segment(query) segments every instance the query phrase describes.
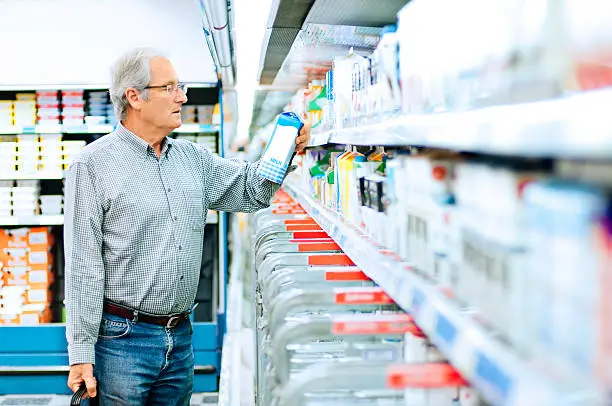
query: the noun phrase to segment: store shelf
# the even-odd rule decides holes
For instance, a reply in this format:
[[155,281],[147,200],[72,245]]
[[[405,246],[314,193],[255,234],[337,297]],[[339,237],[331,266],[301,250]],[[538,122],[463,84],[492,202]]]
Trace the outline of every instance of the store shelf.
[[214,125],[202,124],[184,124],[173,132],[178,133],[213,133],[219,131],[219,126]]
[[465,151],[505,155],[593,158],[608,158],[612,156],[612,116],[604,109],[612,103],[612,90],[602,90],[553,100],[485,108],[462,112],[420,115],[404,115],[381,122],[337,130],[313,133],[309,146],[333,144],[400,146],[425,146]]
[[40,226],[63,225],[64,219],[64,215],[31,215],[29,216],[0,216],[0,226]]
[[[93,134],[103,134],[112,132],[115,125],[105,124],[97,125],[67,126],[58,125],[34,126],[6,126],[0,127],[0,134],[55,134],[59,133],[72,134],[80,134],[84,133]],[[184,124],[173,132],[178,133],[213,133],[219,131],[219,126],[204,124]]]
[[[35,226],[40,225],[45,226],[60,225],[64,224],[64,215],[33,215],[31,216],[0,216],[0,227],[5,226]],[[218,224],[218,214],[214,213],[208,215],[207,224]]]
[[62,133],[73,134],[87,133],[92,134],[104,134],[112,132],[115,126],[108,124],[102,124],[98,125],[94,125],[72,126],[62,126]]
[[[425,280],[395,254],[383,248],[353,225],[344,222],[341,216],[327,209],[311,198],[311,194],[298,186],[295,176],[291,174],[285,182],[284,188],[317,222],[341,247],[346,254],[372,279],[383,288],[402,308],[413,316],[420,327],[449,360],[482,394],[487,401],[494,405],[523,406],[527,405],[552,406],[575,404],[588,405],[600,404],[595,400],[597,392],[591,389],[591,384],[574,376],[557,376],[553,379],[548,372],[544,372],[532,362],[523,361],[511,348],[495,339],[493,334],[487,330],[456,303],[439,292],[435,285]],[[573,403],[576,395],[580,395],[580,403]]]
[[63,179],[64,175],[64,171],[54,171],[56,172],[44,171],[46,172],[28,173],[11,172],[4,174],[0,175],[0,181],[5,180],[40,180],[59,179]]

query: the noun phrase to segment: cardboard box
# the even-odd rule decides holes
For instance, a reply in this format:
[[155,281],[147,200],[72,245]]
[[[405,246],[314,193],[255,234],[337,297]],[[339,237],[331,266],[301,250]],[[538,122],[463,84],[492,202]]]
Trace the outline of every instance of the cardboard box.
[[1,250],[0,251],[0,260],[5,266],[12,267],[28,267],[28,248],[6,248]]
[[50,307],[46,305],[25,305],[22,312],[19,316],[19,325],[35,325],[52,322],[52,313]]
[[50,308],[46,305],[39,304],[37,305],[24,305],[20,311],[6,310],[0,309],[0,325],[36,325],[51,322],[52,318],[52,314]]
[[40,250],[31,250],[28,255],[28,264],[32,270],[48,270],[52,266],[53,262],[53,257],[52,253],[45,249]]
[[21,228],[17,229],[0,229],[0,249],[9,248],[28,248],[28,238],[30,230],[29,228]]
[[33,227],[29,229],[28,238],[28,244],[31,249],[35,250],[50,249],[54,244],[54,240],[49,228],[47,227]]
[[32,270],[47,270],[51,268],[53,263],[54,258],[51,252],[47,249],[17,248],[5,248],[0,251],[0,260],[4,265],[6,267],[28,267]]
[[50,269],[44,270],[31,270],[30,267],[4,267],[0,272],[0,277],[1,285],[8,286],[21,286],[27,289],[46,289],[50,287],[54,280],[54,274]]
[[53,299],[52,296],[50,287],[44,287],[42,288],[28,288],[25,292],[25,304],[47,304],[51,303]]

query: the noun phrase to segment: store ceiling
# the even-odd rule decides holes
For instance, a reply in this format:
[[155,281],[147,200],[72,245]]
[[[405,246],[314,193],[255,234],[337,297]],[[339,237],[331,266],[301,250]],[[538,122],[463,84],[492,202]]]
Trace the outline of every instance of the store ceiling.
[[255,100],[251,130],[253,132],[269,123],[287,103],[296,91],[305,86],[310,80],[323,77],[334,57],[346,54],[351,46],[357,51],[370,52],[376,44],[382,26],[395,23],[397,13],[409,0],[278,0],[273,3],[264,44],[264,50],[260,64],[260,84],[268,87],[264,90],[257,91]]

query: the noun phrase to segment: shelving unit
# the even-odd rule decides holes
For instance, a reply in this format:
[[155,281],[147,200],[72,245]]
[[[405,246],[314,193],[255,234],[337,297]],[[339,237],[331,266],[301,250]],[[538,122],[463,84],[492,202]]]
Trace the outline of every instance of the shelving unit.
[[[0,216],[0,227],[9,226],[47,226],[64,225],[64,215],[33,215],[31,216]],[[209,213],[207,220],[207,224],[218,224],[218,213]]]
[[[0,134],[8,135],[15,134],[53,134],[57,133],[74,134],[102,134],[112,132],[115,126],[108,124],[102,124],[100,125],[85,125],[77,127],[71,126],[64,126],[60,125],[54,126],[32,126],[28,127],[20,126],[12,126],[0,127]],[[215,133],[219,131],[219,126],[206,124],[184,124],[173,132],[178,133]]]
[[55,172],[47,171],[40,171],[42,172],[31,173],[9,172],[5,174],[0,175],[0,181],[5,180],[58,180],[63,179],[65,175],[63,171],[53,171]]
[[394,253],[382,247],[356,227],[311,198],[311,193],[301,188],[294,178],[290,176],[286,180],[283,187],[328,234],[336,241],[343,251],[403,309],[411,314],[419,326],[458,371],[476,387],[491,404],[520,406],[527,404],[549,405],[553,406],[570,404],[575,395],[583,396],[581,405],[596,404],[596,391],[587,380],[576,376],[553,377],[551,373],[534,362],[525,361],[511,348],[496,339],[494,333],[487,330],[456,302],[446,297],[431,283],[415,272],[409,264],[403,261]]
[[612,90],[601,90],[554,100],[484,108],[463,112],[417,115],[402,115],[383,121],[335,130],[313,132],[309,147],[333,144],[400,146],[424,146],[483,153],[532,157],[545,156],[579,158],[609,158],[612,153],[612,139],[609,135],[612,124],[612,117],[603,109],[612,103]]
[[0,227],[7,226],[44,226],[63,225],[64,221],[64,215],[32,215],[30,216],[4,216],[0,217]]

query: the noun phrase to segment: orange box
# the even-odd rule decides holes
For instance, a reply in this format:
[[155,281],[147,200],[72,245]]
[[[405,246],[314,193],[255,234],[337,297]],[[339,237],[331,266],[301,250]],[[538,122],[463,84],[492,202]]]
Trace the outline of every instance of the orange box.
[[52,273],[49,269],[42,270],[31,270],[27,271],[26,276],[26,283],[29,288],[49,288],[55,280],[53,271]]
[[25,293],[25,305],[34,304],[49,304],[52,300],[52,296],[50,287],[44,287],[40,289],[38,288],[28,288]]
[[47,305],[42,304],[38,305],[24,305],[22,312],[19,316],[19,325],[37,325],[42,323],[46,323],[51,321],[51,313],[50,309]]
[[23,306],[20,312],[4,311],[0,310],[0,325],[36,325],[51,322],[52,318],[52,314],[49,306],[42,304],[32,304]]
[[0,272],[0,280],[2,281],[2,285],[7,286],[24,286],[33,289],[40,289],[49,287],[54,282],[54,274],[49,269],[43,270],[31,270],[30,267],[5,267]]
[[21,286],[26,284],[26,274],[30,267],[10,267],[6,266],[8,267],[3,267],[0,271],[0,285],[5,286]]
[[5,313],[1,311],[0,312],[0,325],[2,325],[19,324],[20,320],[20,315],[15,313]]
[[0,230],[0,248],[27,248],[28,244],[29,228],[20,228],[18,229],[4,229]]
[[37,250],[50,249],[54,244],[54,240],[49,228],[47,227],[34,227],[29,229],[28,238],[28,246],[33,250]]
[[28,266],[28,248],[5,248],[3,251],[3,258],[0,258],[0,261],[4,263],[4,266],[13,267],[19,267]]
[[27,261],[32,270],[48,270],[52,266],[53,262],[53,256],[46,248],[41,250],[32,250],[28,253],[28,257]]
[[0,250],[0,261],[4,267],[25,267],[29,266],[33,270],[48,270],[52,268],[53,261],[54,259],[53,254],[46,249],[34,250],[27,248],[5,248],[4,250]]

